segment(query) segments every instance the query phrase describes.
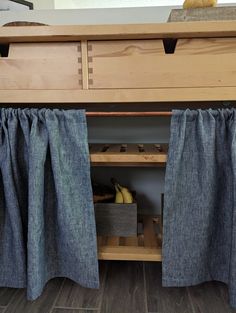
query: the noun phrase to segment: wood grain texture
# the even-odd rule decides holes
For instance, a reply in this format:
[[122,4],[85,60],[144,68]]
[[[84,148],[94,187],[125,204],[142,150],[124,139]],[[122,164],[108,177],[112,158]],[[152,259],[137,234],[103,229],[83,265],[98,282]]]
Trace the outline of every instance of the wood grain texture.
[[86,116],[93,117],[100,117],[98,116],[105,117],[140,117],[163,116],[170,116],[172,115],[172,111],[166,112],[157,111],[153,112],[145,112],[141,111],[137,112],[130,111],[130,112],[126,111],[122,111],[114,112],[116,111],[109,112],[98,111],[94,112],[86,112]]
[[67,58],[68,56],[77,57],[81,57],[81,51],[77,49],[80,48],[80,42],[52,42],[44,43],[14,43],[10,44],[9,49],[9,53],[8,58],[21,59],[21,58],[28,59],[35,59],[42,58],[50,59],[59,58]]
[[83,76],[78,71],[79,67],[81,67],[78,62],[78,58],[74,56],[66,57],[48,58],[30,58],[32,59],[21,58],[17,59],[13,58],[0,58],[0,89],[45,89],[43,90],[52,89],[81,89],[81,84],[79,84],[79,78]]
[[236,86],[236,60],[234,52],[229,54],[201,55],[179,55],[171,54],[162,56],[158,55],[153,57],[147,54],[141,56],[137,55],[132,55],[132,57],[123,56],[109,57],[102,57],[98,56],[93,58],[93,83],[89,89],[102,89],[115,88],[119,89],[136,88],[144,89],[149,88],[182,88],[186,87],[190,88],[219,87],[231,87]]
[[205,54],[209,55],[216,54],[227,54],[236,53],[236,38],[210,38],[206,39],[179,39],[177,42],[175,51],[175,55],[194,55]]
[[187,22],[200,21],[204,21],[235,20],[236,18],[236,7],[232,6],[228,7],[222,7],[206,8],[184,9],[174,9],[172,10],[168,19],[168,22]]
[[229,306],[228,300],[228,296],[227,287],[222,283],[214,282],[205,283],[200,285],[188,288],[190,298],[194,308],[194,313],[235,313],[236,311]]
[[162,287],[161,277],[161,264],[157,263],[145,263],[145,270],[146,284],[147,298],[148,312],[173,313],[196,313],[192,308],[191,302],[190,302],[186,288],[166,288]]
[[[228,292],[226,286],[220,283],[208,283],[189,288],[187,294],[185,288],[163,288],[161,285],[161,267],[156,263],[145,263],[145,275],[143,276],[143,262],[115,262],[107,263],[108,267],[107,277],[104,282],[104,292],[97,303],[92,298],[92,293],[85,288],[81,288],[76,291],[68,285],[69,289],[62,290],[60,295],[63,299],[61,307],[54,307],[53,303],[56,298],[58,288],[57,284],[52,284],[50,288],[46,287],[42,295],[38,300],[31,302],[26,300],[25,291],[22,295],[22,290],[16,290],[16,294],[11,299],[7,313],[108,313],[145,313],[149,312],[156,313],[235,313],[236,311],[230,308],[228,304]],[[98,305],[98,309],[90,309],[85,305],[92,302]],[[86,307],[79,309],[65,306],[68,304],[71,305],[78,304]],[[3,308],[0,304],[0,313],[6,313]],[[4,302],[1,297],[6,297],[3,292],[0,296],[0,301]],[[102,298],[103,300],[101,311],[100,308]],[[81,300],[81,297],[88,300]],[[76,298],[80,298],[78,302]]]
[[[112,86],[117,89],[118,87],[115,81],[120,72],[123,72],[126,77],[125,82],[129,81],[128,73],[132,73],[135,77],[132,87],[130,87],[129,82],[125,88],[131,88],[135,86],[138,87],[137,79],[141,79],[145,72],[141,71],[136,72],[141,64],[144,63],[154,63],[157,55],[164,55],[164,48],[162,40],[124,40],[120,41],[89,41],[88,44],[90,48],[88,52],[89,60],[89,67],[90,71],[89,78],[89,88],[101,88],[104,84],[104,88],[109,88]],[[130,62],[136,57],[137,62],[135,67]],[[109,68],[114,66],[116,63],[118,68],[109,70]],[[105,81],[108,79],[112,85],[108,86]],[[101,69],[102,64],[104,64],[103,73],[100,73]],[[125,64],[120,63],[121,60],[125,60]],[[149,78],[146,82],[147,86],[149,84]],[[150,80],[152,80],[151,76]]]
[[144,24],[131,24],[109,25],[69,25],[63,26],[59,25],[51,26],[16,27],[0,27],[0,43],[25,42],[48,42],[69,41],[90,40],[125,39],[139,39],[178,38],[186,38],[219,37],[231,37],[236,36],[236,21],[215,21],[207,22],[188,22],[188,24],[184,23],[166,23]]
[[[138,247],[134,246],[113,246],[101,245],[99,248],[98,256],[99,260],[112,260],[133,261],[153,261],[160,262],[162,259],[162,252],[161,248],[156,248],[142,247],[141,244],[142,240],[139,240],[143,238],[138,237],[138,242],[140,242],[139,246]],[[105,238],[107,237],[102,237]]]
[[8,305],[12,298],[15,294],[17,291],[17,289],[11,288],[0,288],[0,306],[4,306],[3,307]]
[[150,40],[125,40],[103,41],[88,41],[88,55],[91,59],[91,65],[92,67],[93,57],[111,57],[128,56],[132,57],[132,55],[147,55],[151,56],[160,55],[164,55],[165,53],[164,51],[163,40],[154,39]]
[[144,217],[143,222],[144,242],[144,246],[147,247],[156,247],[157,245],[157,240],[155,232],[153,220],[147,217]]
[[143,267],[142,263],[138,262],[125,263],[123,262],[111,262],[109,265],[107,277],[104,292],[101,310],[101,313],[146,313],[146,308],[144,300],[145,295],[144,290],[143,271]]
[[107,269],[107,262],[100,262],[100,290],[95,290],[84,288],[72,281],[67,279],[63,285],[63,287],[58,297],[57,301],[55,305],[57,307],[80,308],[96,309],[99,308],[101,302]]
[[75,89],[79,89],[78,75],[65,75],[61,76],[58,74],[43,73],[27,74],[29,75],[22,74],[22,75],[17,72],[13,75],[9,74],[5,71],[5,73],[0,73],[0,90],[10,90],[13,92],[16,90],[24,89],[33,90],[47,90],[51,89],[56,90],[61,90],[63,85],[64,89],[70,90]]
[[[99,313],[99,311],[95,310],[91,310],[75,309],[55,309],[51,312],[54,313]],[[1,313],[1,310],[0,312]]]
[[52,279],[46,286],[42,295],[36,300],[31,302],[32,301],[27,301],[26,297],[26,293],[25,290],[19,289],[8,306],[4,312],[5,313],[50,313],[55,300],[59,292],[63,279]]
[[123,102],[128,103],[137,103],[148,102],[156,103],[158,108],[159,103],[174,101],[174,102],[205,101],[235,101],[236,87],[210,87],[208,88],[205,87],[201,88],[171,88],[149,89],[121,89],[99,90],[0,90],[0,103],[4,103],[5,106],[15,104],[25,104],[36,105],[42,103],[54,104],[56,106],[63,104],[64,108],[67,104],[90,103],[119,103]]
[[82,76],[81,49],[80,42],[70,43],[56,43],[50,42],[52,43],[14,43],[10,45],[8,57],[0,58],[0,89],[82,89]]
[[88,69],[89,71],[88,64],[88,45],[86,40],[85,40],[81,42],[81,48],[82,66],[82,81],[83,89],[88,89],[89,79],[89,74]]

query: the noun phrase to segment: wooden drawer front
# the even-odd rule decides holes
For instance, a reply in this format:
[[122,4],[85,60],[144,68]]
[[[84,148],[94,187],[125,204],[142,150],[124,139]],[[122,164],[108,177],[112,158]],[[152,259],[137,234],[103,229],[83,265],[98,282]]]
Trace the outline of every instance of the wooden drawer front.
[[82,89],[82,70],[81,47],[79,42],[68,43],[15,43],[10,45],[8,58],[0,58],[0,89]]
[[211,38],[199,39],[195,38],[197,39],[179,39],[177,42],[175,51],[175,55],[199,55],[206,54],[204,55],[227,54],[236,53],[236,38]]
[[147,88],[156,86],[155,77],[155,71],[153,71],[153,66],[156,61],[158,56],[164,56],[165,53],[162,40],[119,40],[117,41],[90,41],[88,44],[89,81],[89,88],[93,89],[102,88]]
[[187,88],[204,87],[232,87],[236,86],[236,38],[230,38],[226,39],[216,38],[214,39],[204,39],[178,40],[174,54],[165,54],[162,41],[160,40],[140,40],[108,41],[91,41],[88,45],[89,77],[89,89],[130,88],[174,88],[183,87]]

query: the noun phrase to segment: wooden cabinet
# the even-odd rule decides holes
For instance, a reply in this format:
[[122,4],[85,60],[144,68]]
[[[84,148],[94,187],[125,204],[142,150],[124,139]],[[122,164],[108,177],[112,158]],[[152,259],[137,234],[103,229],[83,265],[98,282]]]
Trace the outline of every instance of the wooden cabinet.
[[[18,103],[26,105],[33,103],[47,104],[63,107],[67,104],[91,103],[99,109],[99,103],[138,103],[143,106],[143,112],[148,114],[145,110],[145,104],[152,101],[157,110],[160,102],[228,101],[236,100],[236,21],[208,22],[127,25],[102,25],[19,27],[0,27],[0,44],[9,45],[9,56],[0,57],[0,102],[6,106]],[[139,220],[139,231],[136,237],[98,237],[98,255],[99,259],[161,261],[162,222],[160,217],[151,217],[141,216]],[[167,144],[125,145],[103,145],[97,144],[90,147],[91,162],[93,166],[165,166],[167,155]],[[176,46],[169,50],[165,46],[168,39],[176,40]],[[122,112],[123,116],[131,116],[126,112]],[[133,116],[139,116],[139,112],[133,112]],[[97,116],[102,116],[103,112],[97,112]],[[116,116],[120,116],[118,111]]]
[[[235,101],[236,87],[236,21],[226,21],[224,22],[207,22],[130,25],[103,25],[16,27],[0,27],[0,44],[9,45],[9,56],[0,58],[0,102],[5,103],[66,103],[137,102],[203,101]],[[169,38],[177,41],[175,49],[170,50],[166,49],[166,42]]]

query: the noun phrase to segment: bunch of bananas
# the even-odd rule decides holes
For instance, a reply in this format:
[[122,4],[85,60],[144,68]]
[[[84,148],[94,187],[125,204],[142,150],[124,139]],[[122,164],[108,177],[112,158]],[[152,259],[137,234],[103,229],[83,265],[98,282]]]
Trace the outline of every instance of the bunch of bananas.
[[113,177],[111,180],[115,188],[116,193],[115,198],[115,203],[133,203],[134,201],[132,193],[130,192],[128,188],[121,186]]
[[196,8],[200,8],[216,6],[217,2],[217,0],[185,0],[183,5],[184,9]]

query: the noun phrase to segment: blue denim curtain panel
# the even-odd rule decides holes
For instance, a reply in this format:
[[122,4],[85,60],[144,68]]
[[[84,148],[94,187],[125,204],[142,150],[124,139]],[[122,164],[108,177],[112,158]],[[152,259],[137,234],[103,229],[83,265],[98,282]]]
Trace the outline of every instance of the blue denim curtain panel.
[[27,295],[30,300],[37,298],[41,293],[46,282],[50,279],[56,277],[67,277],[86,287],[95,288],[99,287],[95,222],[90,175],[90,165],[87,138],[87,128],[84,110],[16,109],[0,109],[0,286],[20,288],[27,287]]
[[171,134],[165,183],[164,220],[163,265],[163,286],[189,286],[212,280],[217,280],[227,283],[229,287],[230,301],[232,306],[236,307],[236,109],[213,110],[199,110],[173,111],[171,126]]

